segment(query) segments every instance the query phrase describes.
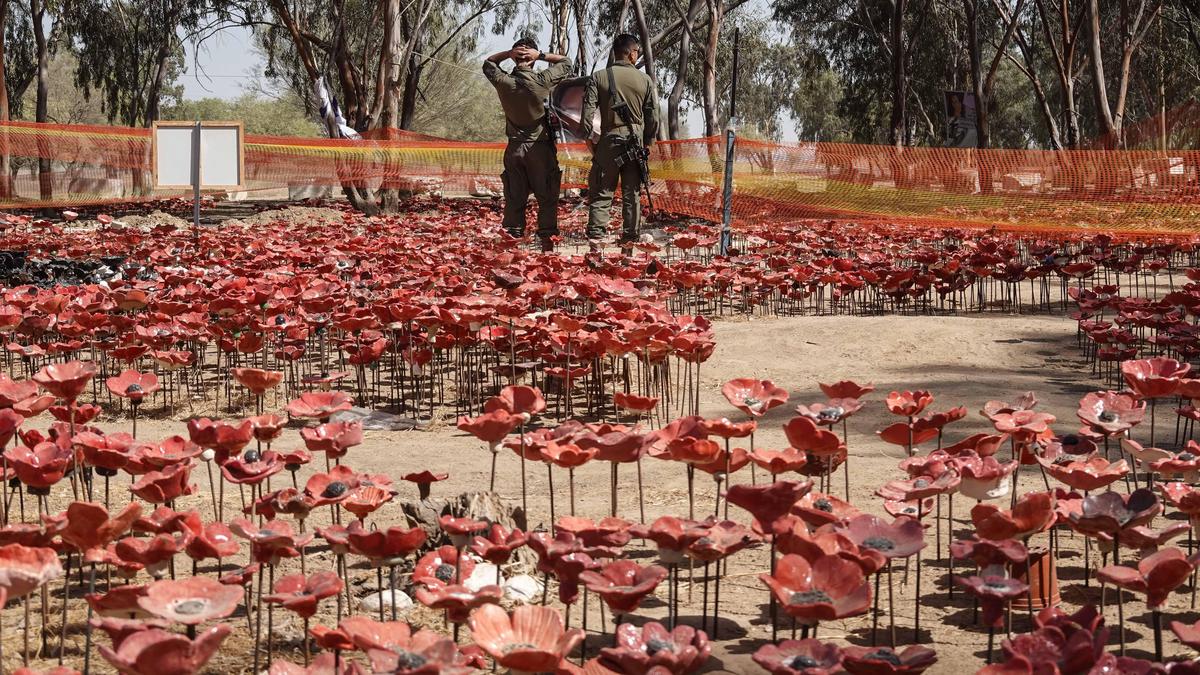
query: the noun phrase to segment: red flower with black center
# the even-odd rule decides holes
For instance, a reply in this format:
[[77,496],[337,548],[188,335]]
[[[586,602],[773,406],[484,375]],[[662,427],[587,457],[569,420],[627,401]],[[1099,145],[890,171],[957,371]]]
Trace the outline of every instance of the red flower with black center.
[[141,373],[131,369],[122,372],[119,376],[107,378],[106,386],[111,393],[120,398],[128,399],[130,403],[136,406],[146,397],[159,390],[160,386],[158,377],[152,373]]
[[783,480],[761,485],[748,485],[742,484],[731,486],[725,493],[726,499],[731,503],[751,513],[764,531],[770,531],[774,523],[787,514],[796,503],[813,488],[811,481],[801,482]]
[[367,557],[379,564],[387,566],[394,565],[421,548],[426,540],[426,532],[418,526],[408,529],[397,527],[391,527],[385,530],[367,530],[360,521],[355,521],[346,528],[346,540],[351,552]]
[[140,607],[153,615],[165,620],[194,626],[208,621],[226,618],[236,609],[243,596],[241,589],[223,584],[211,577],[195,576],[179,580],[159,580],[149,585],[144,595],[137,600]]
[[473,591],[462,584],[440,585],[422,586],[415,591],[415,599],[426,607],[437,610],[445,610],[449,622],[460,623],[467,621],[470,610],[485,604],[499,604],[504,592],[498,585],[488,585]]
[[890,524],[874,516],[865,514],[836,527],[836,530],[846,536],[859,547],[874,550],[888,559],[909,557],[922,549],[926,546],[924,529],[918,520],[905,517],[898,518]]
[[457,549],[449,545],[445,545],[423,555],[416,564],[412,573],[413,584],[436,585],[452,584],[461,579],[468,579],[475,566],[475,562],[465,555],[460,558]]
[[667,575],[667,569],[657,565],[640,566],[631,560],[615,560],[605,564],[598,570],[585,570],[578,577],[590,591],[598,594],[615,614],[625,614],[637,610],[644,598],[653,592],[657,586]]
[[162,471],[152,471],[145,474],[136,482],[130,486],[130,491],[148,502],[156,504],[170,502],[182,496],[196,493],[196,487],[188,483],[192,466],[190,462],[173,464]]
[[831,643],[823,643],[815,639],[785,640],[776,645],[768,643],[759,648],[752,657],[757,664],[772,675],[828,675],[839,670],[842,659],[842,653],[839,647]]
[[866,647],[850,646],[843,648],[843,658],[842,665],[850,675],[916,675],[926,670],[937,661],[936,653],[931,649],[918,645],[914,645],[897,652],[887,647]]
[[991,627],[999,626],[1004,618],[1005,609],[1014,598],[1022,596],[1028,591],[1028,587],[1025,583],[1009,577],[990,575],[984,576],[956,577],[955,581],[978,600],[982,609],[982,616],[984,624]]
[[348,410],[352,407],[353,399],[346,393],[335,391],[304,392],[300,397],[289,402],[286,409],[293,418],[326,420],[336,413]]
[[1155,357],[1150,359],[1128,360],[1121,363],[1121,370],[1125,383],[1141,398],[1146,400],[1166,397],[1175,393],[1184,377],[1190,372],[1191,364],[1181,363],[1175,359],[1164,357]]
[[1097,579],[1131,591],[1146,594],[1147,598],[1146,603],[1150,610],[1159,610],[1165,605],[1170,594],[1187,580],[1197,565],[1196,556],[1189,557],[1177,548],[1168,548],[1156,552],[1140,560],[1135,567],[1112,565],[1101,568],[1097,573]]
[[475,642],[503,668],[529,673],[554,672],[583,638],[583,633],[578,629],[565,630],[560,612],[553,608],[525,604],[514,609],[511,616],[497,605],[488,604],[477,609],[470,616],[470,628]]
[[616,628],[615,646],[602,648],[599,659],[602,665],[610,666],[618,673],[631,672],[650,673],[654,668],[665,674],[682,675],[694,672],[701,668],[710,657],[711,649],[706,633],[688,626],[680,625],[669,631],[661,623],[650,621],[639,627],[629,623],[623,623]]
[[778,559],[774,574],[762,574],[759,578],[772,592],[787,614],[808,624],[856,616],[867,612],[871,601],[870,586],[858,565],[837,555],[824,555],[812,563],[799,555],[787,554]]
[[470,546],[472,552],[498,567],[508,562],[513,552],[525,545],[527,540],[524,532],[519,529],[510,530],[499,524],[492,524],[485,536],[475,536]]

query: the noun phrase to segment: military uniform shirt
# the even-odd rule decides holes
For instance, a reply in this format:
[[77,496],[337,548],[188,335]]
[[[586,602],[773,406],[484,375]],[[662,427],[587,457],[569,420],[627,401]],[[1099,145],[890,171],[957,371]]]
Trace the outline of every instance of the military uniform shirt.
[[522,142],[539,140],[547,136],[544,120],[546,112],[542,101],[548,98],[553,87],[570,75],[572,68],[571,59],[565,59],[540,71],[534,71],[530,66],[516,66],[510,74],[488,59],[483,64],[483,72],[496,90],[506,119],[506,134],[510,140]]
[[[611,69],[613,82],[622,99],[627,104],[630,119],[633,124],[633,134],[642,138],[644,145],[650,145],[656,137],[658,126],[657,106],[651,92],[649,77],[627,61],[615,61]],[[598,106],[600,113],[601,135],[617,134],[628,135],[629,131],[620,115],[612,109],[613,97],[610,90],[608,69],[601,69],[593,73],[586,86],[582,112],[582,124],[585,137],[591,136],[593,115]]]

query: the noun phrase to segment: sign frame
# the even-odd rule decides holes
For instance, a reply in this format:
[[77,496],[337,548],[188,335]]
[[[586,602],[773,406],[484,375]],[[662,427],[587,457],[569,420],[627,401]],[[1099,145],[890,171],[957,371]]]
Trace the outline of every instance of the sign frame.
[[[204,190],[240,191],[245,189],[245,131],[243,122],[222,120],[206,121],[167,121],[157,120],[152,122],[151,131],[151,149],[152,188],[158,190],[180,190],[198,188]],[[197,186],[191,182],[183,184],[159,184],[160,173],[158,162],[158,130],[162,128],[195,130],[199,124],[201,137],[206,129],[236,129],[237,137],[237,154],[239,183],[235,184],[207,184],[201,183]],[[202,154],[198,148],[192,151],[197,153],[197,157],[192,158],[197,182],[201,180],[203,175]]]

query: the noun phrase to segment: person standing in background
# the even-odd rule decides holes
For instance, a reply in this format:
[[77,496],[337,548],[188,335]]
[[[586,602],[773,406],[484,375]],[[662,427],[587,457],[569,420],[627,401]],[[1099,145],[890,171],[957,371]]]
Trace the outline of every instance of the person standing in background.
[[[588,200],[589,212],[587,236],[593,250],[598,249],[607,235],[613,196],[619,183],[622,193],[622,212],[623,224],[620,241],[623,246],[631,245],[639,237],[641,210],[640,202],[641,170],[638,161],[631,161],[632,153],[646,151],[655,140],[658,126],[657,102],[653,98],[650,78],[635,67],[641,52],[639,39],[629,34],[619,34],[614,41],[612,65],[593,74],[586,86],[582,111],[582,132],[594,154],[588,181]],[[592,119],[598,107],[600,114],[600,138],[592,144]]]
[[[503,158],[504,170],[501,176],[504,194],[503,227],[508,234],[517,239],[523,239],[526,227],[526,204],[531,191],[538,202],[537,230],[542,252],[554,251],[553,237],[558,234],[557,207],[560,191],[561,172],[558,165],[555,145],[544,104],[554,87],[571,74],[572,64],[568,56],[541,53],[532,39],[522,38],[509,50],[489,56],[483,63],[483,72],[496,90],[506,121],[507,146]],[[501,70],[499,63],[511,58],[515,64],[511,73]],[[551,67],[536,72],[532,67],[539,60],[545,60]]]

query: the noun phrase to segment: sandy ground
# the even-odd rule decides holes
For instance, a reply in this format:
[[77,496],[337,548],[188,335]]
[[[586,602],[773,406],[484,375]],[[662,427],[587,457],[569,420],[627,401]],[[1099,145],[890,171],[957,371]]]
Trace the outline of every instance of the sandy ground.
[[[992,428],[978,412],[985,402],[1035,390],[1043,409],[1058,416],[1057,429],[1066,434],[1079,428],[1074,415],[1079,397],[1099,384],[1078,354],[1074,324],[1064,316],[985,316],[971,317],[819,317],[738,319],[716,323],[716,352],[701,368],[701,414],[712,417],[741,415],[720,396],[720,384],[734,377],[767,377],[790,392],[792,401],[769,414],[760,424],[756,445],[777,448],[787,445],[781,428],[795,404],[824,400],[816,383],[848,379],[877,385],[866,409],[849,421],[853,502],[860,507],[882,515],[880,500],[871,493],[886,480],[902,475],[896,466],[904,449],[879,442],[874,432],[895,421],[880,402],[890,389],[928,389],[935,395],[934,411],[965,404],[970,416],[948,428],[947,442]],[[983,664],[987,632],[973,625],[970,601],[960,593],[949,599],[945,552],[934,552],[931,532],[922,584],[921,634],[912,634],[915,575],[896,574],[895,610],[900,646],[917,641],[937,648],[940,660],[931,673],[973,672]],[[352,450],[345,462],[360,471],[385,472],[395,477],[421,468],[450,473],[450,480],[434,485],[435,498],[487,487],[490,456],[478,441],[443,423],[427,431],[367,432],[364,444]],[[720,637],[706,672],[758,673],[749,655],[772,637],[766,610],[767,592],[756,576],[768,566],[765,547],[734,555],[722,587]],[[679,465],[649,460],[645,465],[647,520],[663,514],[686,515],[688,506],[684,469]],[[609,514],[608,467],[597,462],[576,471],[577,514],[596,518]],[[245,624],[235,617],[237,630],[208,669],[213,672],[250,671]],[[1079,556],[1068,551],[1060,573],[1065,607],[1099,599],[1096,587],[1082,588]],[[1144,656],[1152,646],[1144,604],[1130,595],[1126,610],[1132,654]],[[844,643],[871,644],[870,616],[821,626],[819,637]],[[549,523],[546,471],[540,466],[529,468],[530,524]],[[514,454],[501,453],[497,490],[509,503],[520,504],[519,462]],[[19,666],[21,609],[14,605],[4,611],[5,667]],[[623,467],[619,498],[621,516],[637,519],[637,484],[631,468]],[[695,587],[681,589],[683,621],[698,622],[703,595],[698,568]],[[139,437],[156,438],[186,432],[181,422],[148,420],[139,424]],[[416,499],[411,485],[397,482],[402,495],[371,517],[381,524],[398,518],[398,501]],[[594,597],[589,618],[589,654],[607,644]],[[176,508],[198,508],[209,518],[208,487],[201,469],[193,474],[202,489]],[[665,585],[630,622],[665,617]],[[296,659],[297,624],[277,611],[278,634]],[[697,515],[709,512],[715,498],[713,482],[703,476],[697,483]],[[1200,616],[1188,610],[1186,594],[1172,598],[1173,619],[1192,621]],[[569,510],[566,474],[555,471],[558,513]],[[962,536],[971,530],[966,504],[956,505],[956,531]],[[417,609],[407,617],[413,622],[441,628],[439,616]],[[67,662],[79,663],[82,633],[68,636]],[[309,571],[329,568],[329,555],[319,550],[308,556]],[[364,588],[374,586],[374,571],[360,567],[352,572]],[[299,433],[288,429],[276,450],[300,446]],[[1040,488],[1041,479],[1033,473],[1022,475],[1022,490]],[[1014,631],[1028,630],[1028,620],[1022,612],[1013,618]],[[334,623],[332,602],[313,620]],[[1168,634],[1167,656],[1186,652]],[[1068,535],[1061,538],[1065,549],[1081,545]],[[100,423],[105,430],[125,429],[125,423]],[[1110,596],[1109,623],[1116,626],[1116,611]],[[745,523],[748,516],[734,508],[730,516]],[[782,621],[780,638],[790,635],[790,623]],[[653,559],[649,551],[635,554],[642,563]],[[750,469],[744,469],[735,479],[747,483]],[[575,607],[571,623],[578,626],[581,609]],[[835,494],[841,495],[841,473],[837,474]],[[51,653],[56,653],[57,637],[50,639]],[[236,492],[227,501],[236,506]]]

